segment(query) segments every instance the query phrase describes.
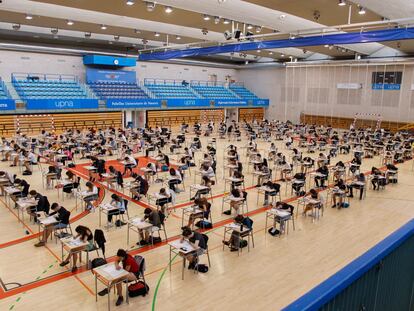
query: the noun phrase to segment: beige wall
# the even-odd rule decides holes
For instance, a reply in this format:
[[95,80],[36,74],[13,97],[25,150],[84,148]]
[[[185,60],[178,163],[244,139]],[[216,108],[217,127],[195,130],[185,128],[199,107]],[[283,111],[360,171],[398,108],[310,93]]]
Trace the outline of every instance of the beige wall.
[[[354,117],[355,113],[374,114],[381,114],[384,120],[407,122],[414,121],[414,98],[411,86],[414,82],[414,65],[392,65],[370,66],[365,65],[359,66],[328,66],[294,67],[258,69],[241,70],[238,74],[239,81],[244,81],[245,85],[262,97],[270,98],[271,102],[267,118],[298,121],[301,113],[345,117]],[[401,91],[393,91],[371,90],[372,71],[403,71],[403,79]],[[337,89],[337,83],[362,83],[362,89],[356,90],[343,90]],[[377,117],[363,116],[368,119]]]
[[[78,56],[59,55],[53,54],[24,52],[8,51],[0,50],[0,77],[5,81],[10,81],[12,73],[20,72],[23,73],[68,74],[78,76],[81,82],[85,80],[85,68],[82,57]],[[138,62],[136,67],[124,70],[135,70],[137,73],[137,77],[141,82],[146,78],[189,80],[209,80],[209,75],[217,74],[217,81],[224,81],[226,75],[236,76],[236,70],[207,67],[177,65],[151,62],[143,63]]]

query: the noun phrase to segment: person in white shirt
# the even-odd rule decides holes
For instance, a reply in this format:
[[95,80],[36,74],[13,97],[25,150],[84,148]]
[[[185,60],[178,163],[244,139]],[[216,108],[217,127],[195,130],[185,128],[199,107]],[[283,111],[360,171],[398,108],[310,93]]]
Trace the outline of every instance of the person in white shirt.
[[86,208],[87,210],[91,210],[93,209],[93,205],[92,202],[97,200],[99,195],[98,188],[91,182],[87,182],[86,184],[87,190],[86,188],[87,193],[88,194],[84,196],[84,200],[86,204]]
[[133,171],[133,168],[137,167],[137,162],[135,158],[129,155],[126,155],[124,159],[124,171],[123,175],[126,175],[127,171],[130,171],[131,175]]
[[151,176],[155,175],[157,171],[156,169],[156,165],[153,163],[151,162],[147,164],[146,169],[147,169],[144,174],[145,175],[145,179],[148,181],[149,181]]
[[24,165],[26,169],[23,173],[23,175],[31,175],[32,173],[31,165],[36,165],[37,163],[37,158],[35,154],[33,152],[29,151],[25,151],[24,154],[25,158],[24,163]]
[[201,174],[202,176],[206,176],[211,179],[212,178],[216,177],[215,176],[214,170],[213,170],[212,166],[211,166],[207,164],[203,164],[202,168],[201,169]]
[[174,169],[175,168],[170,168],[169,173],[169,178],[168,182],[169,188],[175,192],[177,192],[176,185],[182,183],[182,177],[179,171]]

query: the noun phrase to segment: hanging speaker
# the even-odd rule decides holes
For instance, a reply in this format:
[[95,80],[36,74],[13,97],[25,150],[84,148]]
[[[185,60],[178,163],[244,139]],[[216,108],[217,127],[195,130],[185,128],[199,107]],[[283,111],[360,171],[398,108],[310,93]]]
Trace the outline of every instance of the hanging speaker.
[[237,29],[234,31],[234,38],[236,39],[240,39],[241,33],[241,31]]
[[231,32],[227,30],[227,31],[224,32],[224,36],[226,40],[228,40],[232,39],[232,33]]

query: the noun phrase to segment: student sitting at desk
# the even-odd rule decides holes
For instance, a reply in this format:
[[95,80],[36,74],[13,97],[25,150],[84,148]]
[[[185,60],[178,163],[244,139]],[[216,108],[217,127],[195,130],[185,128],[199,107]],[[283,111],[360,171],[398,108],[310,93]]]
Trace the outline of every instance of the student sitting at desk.
[[174,168],[170,168],[169,170],[169,174],[168,181],[169,189],[174,190],[172,191],[177,192],[176,185],[182,183],[182,177],[179,171],[175,170]]
[[16,198],[27,197],[29,193],[30,184],[25,180],[16,178],[14,181],[14,184],[15,186],[20,188],[21,190],[20,192],[14,193],[13,194],[12,198],[14,201],[18,199]]
[[328,158],[325,154],[322,153],[319,153],[318,159],[317,160],[317,164],[318,168],[319,168],[327,164],[328,164],[329,160],[329,156]]
[[88,181],[86,184],[86,188],[87,194],[88,195],[84,196],[84,201],[86,204],[86,210],[92,210],[93,208],[92,202],[98,199],[98,189],[92,182]]
[[312,200],[320,201],[317,203],[311,202],[307,203],[303,211],[303,215],[306,215],[308,211],[312,211],[315,208],[321,208],[321,206],[319,194],[317,190],[316,189],[312,189],[308,192],[310,193],[306,196],[308,197]]
[[5,171],[0,171],[0,178],[5,178],[9,180],[7,181],[11,184],[13,184],[15,179],[15,177],[16,175],[12,173]]
[[[129,272],[127,279],[128,282],[132,282],[137,280],[137,275],[139,272],[139,267],[135,259],[124,250],[120,248],[117,252],[116,259],[114,263],[116,270],[120,270],[121,268],[120,264],[122,263],[122,268]],[[123,303],[124,299],[122,293],[122,283],[117,283],[116,286],[118,298],[117,299],[115,305],[119,306]],[[102,291],[101,295],[107,294],[107,291]]]
[[211,211],[211,203],[205,198],[198,198],[194,200],[194,205],[201,210],[201,213],[191,213],[188,222],[187,226],[191,228],[196,218],[197,219],[208,219]]
[[49,167],[48,165],[48,170],[46,174],[45,173],[46,179],[46,188],[51,188],[52,186],[52,180],[56,180],[59,178],[60,170],[57,166],[51,165]]
[[200,256],[204,253],[207,248],[206,240],[203,234],[200,233],[196,231],[191,230],[189,227],[183,227],[182,229],[182,233],[181,242],[185,242],[183,241],[187,239],[191,246],[197,249],[193,252],[189,253],[186,257],[186,258],[189,262],[188,269],[195,269],[196,265],[197,265],[199,256]]
[[171,203],[172,201],[172,197],[171,193],[164,188],[161,188],[159,192],[160,198],[156,200],[156,205],[159,206],[163,214],[165,214],[165,207],[164,209],[165,204]]
[[50,208],[50,204],[47,197],[39,193],[35,190],[31,190],[29,193],[29,196],[37,201],[37,206],[27,208],[27,213],[31,216],[33,216],[36,223],[37,219],[36,213],[40,212],[44,212],[47,216],[49,214]]
[[[235,232],[234,229],[228,241],[222,240],[223,244],[230,246],[230,250],[233,251],[238,251],[238,250],[241,246],[241,238],[239,232]],[[237,215],[234,219],[234,223],[242,227],[245,227],[252,231],[253,221],[249,217],[245,217],[242,215]],[[244,229],[239,230],[243,232]]]
[[269,148],[268,156],[269,160],[270,161],[274,159],[275,157],[277,152],[277,148],[273,142],[272,142]]
[[360,200],[362,200],[363,193],[364,189],[365,180],[365,176],[363,173],[359,173],[361,174],[356,175],[354,179],[348,187],[349,191],[349,193],[348,197],[353,198],[353,189],[359,189],[360,191]]
[[[116,194],[112,194],[111,196],[111,200],[110,205],[111,205],[117,209],[109,210],[107,216],[108,226],[112,226],[113,225],[112,222],[113,216],[116,215],[124,214],[126,210],[124,199],[119,196]],[[117,227],[118,225],[118,220],[117,222]]]
[[[343,200],[346,195],[347,188],[346,185],[342,179],[339,179],[334,186],[334,188],[332,194],[333,205],[332,208],[338,207],[340,210],[343,206]],[[338,198],[338,202],[337,200]]]
[[279,193],[281,185],[277,183],[274,183],[270,180],[263,184],[263,186],[264,186],[270,190],[271,191],[265,191],[264,196],[264,201],[263,205],[266,206],[269,204],[269,197],[272,193],[272,195],[276,195]]
[[287,163],[284,159],[280,164],[281,168],[281,181],[284,181],[288,179],[287,176],[289,174],[292,172],[292,168],[291,164]]
[[147,181],[150,180],[150,177],[156,175],[157,171],[156,165],[153,163],[151,162],[147,164],[146,169],[144,173],[145,178]]
[[202,176],[206,176],[210,179],[214,178],[215,177],[215,173],[213,167],[205,163],[205,164],[202,165],[200,172]]
[[257,176],[258,182],[256,186],[256,187],[260,187],[263,182],[263,180],[266,180],[271,178],[270,174],[270,170],[266,159],[263,159],[263,160],[262,164],[258,166],[256,172],[260,173],[261,174]]
[[342,161],[338,161],[335,165],[334,176],[334,180],[336,181],[340,179],[343,174],[344,176],[345,172],[345,165]]
[[351,160],[349,169],[353,175],[357,171],[359,171],[361,163],[361,159],[357,157],[355,157]]
[[321,174],[321,176],[315,176],[314,180],[317,188],[318,187],[325,188],[325,181],[328,180],[329,172],[327,165],[323,165],[316,170],[317,173]]
[[[236,212],[236,214],[239,214],[239,209],[243,202],[242,200],[230,200],[230,210],[229,210],[222,212],[226,215],[231,215],[231,211],[233,208]],[[230,191],[230,193],[232,198],[245,198],[245,195],[248,195],[243,190],[239,189],[234,189]]]
[[378,168],[374,167],[372,167],[371,172],[372,178],[371,182],[373,186],[373,190],[379,190],[380,186],[385,186],[385,182],[386,182],[385,178],[381,178],[385,176]]
[[162,224],[161,217],[164,217],[164,214],[161,214],[161,212],[155,209],[150,208],[146,208],[144,211],[144,220],[150,223],[153,226],[143,230],[139,230],[139,234],[141,239],[142,240],[136,244],[143,246],[144,245],[150,244],[150,233],[156,232],[160,229]]
[[[86,251],[90,251],[94,249],[93,238],[93,234],[91,230],[87,227],[80,225],[75,228],[75,232],[77,233],[74,237],[74,239],[76,239],[83,243],[88,242],[88,244],[86,248]],[[72,272],[74,272],[78,269],[77,266],[77,262],[79,255],[78,253],[69,253],[66,259],[61,262],[60,265],[62,267],[70,263],[70,259],[72,256],[73,264]]]
[[137,162],[135,158],[129,155],[126,155],[124,159],[124,170],[123,175],[125,176],[128,170],[132,175],[133,169],[133,168],[137,167]]
[[35,243],[35,247],[38,247],[45,246],[48,238],[53,231],[59,229],[63,229],[67,227],[69,223],[70,213],[69,211],[68,211],[57,203],[53,203],[51,207],[51,208],[53,212],[48,216],[52,216],[56,215],[55,217],[58,222],[59,223],[55,224],[47,225],[44,230],[43,233],[42,239],[36,244]]
[[65,183],[62,189],[63,192],[68,194],[72,193],[73,188],[74,189],[76,189],[79,187],[80,177],[77,177],[74,173],[70,171],[66,171],[66,176]]
[[33,152],[29,151],[25,151],[24,154],[24,163],[23,163],[26,169],[22,174],[25,175],[32,175],[32,170],[31,166],[37,164],[37,159],[36,155]]

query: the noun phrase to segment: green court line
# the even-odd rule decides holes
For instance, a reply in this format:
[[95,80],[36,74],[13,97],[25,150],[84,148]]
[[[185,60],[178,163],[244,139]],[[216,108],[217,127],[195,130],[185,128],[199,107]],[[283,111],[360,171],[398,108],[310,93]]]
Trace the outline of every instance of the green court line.
[[166,272],[169,267],[179,254],[176,254],[171,260],[169,263],[165,268],[159,278],[157,282],[156,288],[155,289],[153,298],[152,303],[152,311],[155,311],[155,307],[158,291],[159,287],[164,276]]

